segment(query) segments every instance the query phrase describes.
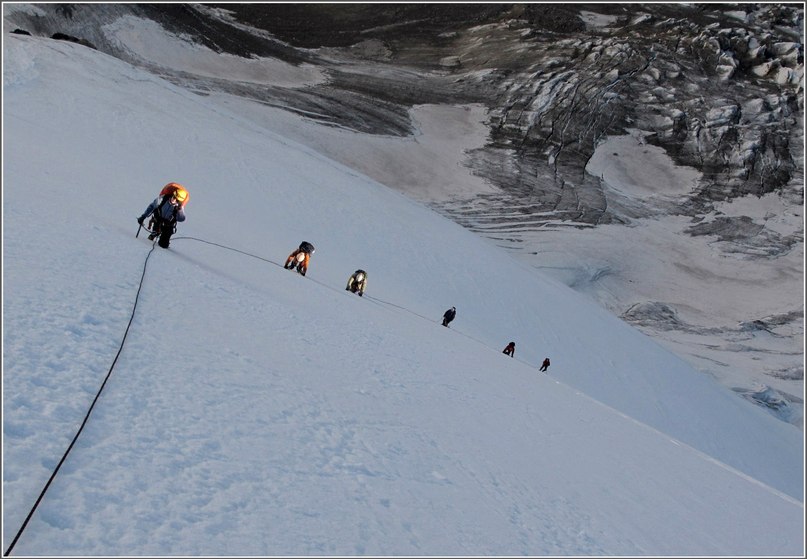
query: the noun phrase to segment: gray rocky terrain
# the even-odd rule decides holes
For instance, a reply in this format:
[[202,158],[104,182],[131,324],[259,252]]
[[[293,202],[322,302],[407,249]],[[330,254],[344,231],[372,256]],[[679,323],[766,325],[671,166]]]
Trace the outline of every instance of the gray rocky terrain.
[[[39,13],[16,13],[3,19],[6,33],[14,26],[36,35],[68,34],[99,50],[150,70],[201,95],[226,92],[299,114],[324,125],[377,136],[406,137],[416,133],[411,110],[420,105],[477,105],[485,107],[486,142],[468,153],[464,165],[493,189],[437,198],[388,181],[458,223],[595,298],[602,305],[785,420],[802,425],[803,362],[803,3],[761,4],[62,4],[38,5]],[[273,57],[294,65],[320,68],[328,79],[305,87],[283,87],[219,78],[165,67],[138,56],[104,30],[120,17],[132,15],[153,21],[216,52],[246,57]],[[646,197],[623,192],[589,170],[596,151],[606,138],[631,135],[637,138],[636,148],[609,157],[636,157],[636,150],[658,148],[680,166],[696,169],[699,177],[691,189]],[[654,241],[652,255],[676,272],[672,287],[639,262],[629,270],[613,229],[635,236],[641,224],[677,223],[670,239]],[[715,299],[737,281],[744,283],[744,299],[705,309],[692,302],[692,293]],[[777,212],[726,212],[727,204],[747,200],[750,206],[769,196],[777,199]],[[721,264],[713,267],[696,259],[695,250],[708,249]],[[564,235],[574,235],[575,243],[564,250]]]

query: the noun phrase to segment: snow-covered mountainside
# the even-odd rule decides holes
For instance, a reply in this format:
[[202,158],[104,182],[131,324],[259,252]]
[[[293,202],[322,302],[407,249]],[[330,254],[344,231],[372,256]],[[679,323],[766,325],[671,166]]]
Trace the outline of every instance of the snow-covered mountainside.
[[[408,164],[384,172],[406,178],[438,151],[447,157],[477,141],[478,106],[423,106],[408,115],[418,123],[416,137],[374,139],[212,88],[203,95],[187,86],[200,76],[227,72],[227,81],[304,91],[328,81],[318,66],[218,54],[131,12],[154,7],[108,5],[73,15],[97,13],[97,29],[164,62],[195,72],[161,74],[100,51],[97,36],[80,43],[3,33],[3,546],[16,542],[12,556],[341,555],[804,555],[804,432],[717,382],[611,313],[511,252],[329,156],[339,143],[342,154],[404,153]],[[154,247],[134,221],[167,181],[180,181],[192,192],[187,214],[168,250]],[[283,259],[304,239],[317,246],[307,276],[283,269]],[[5,26],[25,17],[46,24],[53,6],[4,5]],[[26,525],[25,520],[104,385],[80,437]],[[604,174],[628,189],[625,176],[668,164],[615,168],[593,158]],[[346,279],[359,266],[369,272],[368,291],[362,299],[344,290]],[[439,325],[442,313],[453,305],[459,313],[449,329]],[[754,395],[774,408],[782,400],[773,390]],[[637,317],[670,310],[647,307],[632,310]],[[510,340],[516,341],[515,359],[501,353]],[[553,360],[546,375],[536,368],[547,355]],[[467,167],[456,165],[454,180],[467,176]]]
[[[799,4],[415,4],[403,5],[257,4],[205,5],[156,4],[52,5],[6,7],[4,30],[19,28],[43,37],[58,32],[148,70],[201,95],[229,94],[256,102],[243,110],[250,118],[428,204],[456,222],[492,240],[524,261],[579,291],[655,338],[704,372],[788,422],[803,426],[803,7]],[[298,126],[296,114],[321,125],[317,130]]]

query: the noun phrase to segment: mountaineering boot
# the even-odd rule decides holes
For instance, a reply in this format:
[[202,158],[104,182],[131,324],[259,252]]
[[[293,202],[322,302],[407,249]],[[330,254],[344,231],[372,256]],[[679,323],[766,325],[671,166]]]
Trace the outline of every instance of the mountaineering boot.
[[160,228],[158,223],[154,216],[152,216],[149,222],[147,229],[151,231],[148,237],[148,240],[152,241],[159,236],[160,232]]

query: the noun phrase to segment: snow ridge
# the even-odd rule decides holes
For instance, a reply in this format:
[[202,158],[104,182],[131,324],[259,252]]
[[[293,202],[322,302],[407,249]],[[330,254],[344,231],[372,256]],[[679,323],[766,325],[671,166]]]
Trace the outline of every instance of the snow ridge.
[[[4,161],[3,538],[10,541],[82,419],[127,326],[149,242],[135,237],[137,214],[169,179],[181,181],[193,195],[188,214],[169,250],[154,249],[126,345],[93,416],[14,551],[22,555],[556,555],[798,554],[803,551],[803,449],[800,432],[727,391],[613,316],[471,233],[383,186],[286,139],[268,134],[219,98],[202,98],[89,48],[40,38],[4,36]],[[304,238],[318,246],[306,278],[276,266]],[[344,292],[344,282],[357,266],[369,271],[368,298]],[[449,329],[438,325],[443,311],[454,305],[459,313]],[[500,354],[508,340],[515,338],[520,361]],[[538,374],[534,365],[549,354],[553,363],[548,375]]]

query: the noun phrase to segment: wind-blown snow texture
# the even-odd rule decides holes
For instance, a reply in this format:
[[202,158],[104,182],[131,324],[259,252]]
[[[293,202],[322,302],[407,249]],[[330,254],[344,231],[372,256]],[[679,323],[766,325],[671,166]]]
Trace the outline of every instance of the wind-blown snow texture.
[[803,428],[804,372],[803,6],[799,4],[391,4],[228,4],[155,4],[4,4],[4,30],[24,29],[41,38],[59,33],[224,104],[259,125],[423,203],[510,252],[522,262],[583,293],[733,391],[782,420]]
[[[599,307],[462,228],[364,176],[258,126],[214,98],[200,97],[111,57],[76,44],[4,34],[3,55],[3,265],[3,540],[6,549],[78,427],[116,354],[132,310],[143,266],[148,262],[137,310],[121,356],[81,437],[14,549],[14,555],[798,555],[804,554],[803,432],[743,400]],[[158,249],[137,232],[135,218],[167,181],[180,181],[192,192],[187,216],[169,250]],[[307,278],[281,268],[283,258],[304,239],[317,246]],[[368,294],[362,299],[343,291],[347,278],[358,266],[369,272]],[[459,311],[450,329],[439,326],[441,314],[452,305]],[[500,354],[509,340],[516,340],[516,360]],[[553,360],[547,375],[536,370],[545,355]]]

